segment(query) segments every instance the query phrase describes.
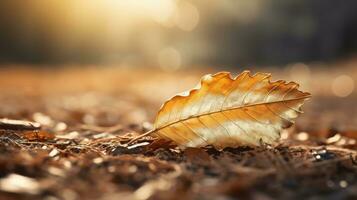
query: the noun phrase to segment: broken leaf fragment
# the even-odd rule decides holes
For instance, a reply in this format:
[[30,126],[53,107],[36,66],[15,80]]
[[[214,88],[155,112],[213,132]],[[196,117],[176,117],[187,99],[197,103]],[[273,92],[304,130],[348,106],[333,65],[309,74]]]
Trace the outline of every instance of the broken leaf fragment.
[[270,81],[271,74],[261,73],[251,75],[249,71],[245,71],[233,79],[228,72],[221,72],[214,75],[205,75],[197,87],[187,92],[175,96],[163,104],[156,118],[154,125],[154,129],[149,132],[155,134],[162,138],[171,140],[181,147],[199,147],[211,145],[219,149],[227,147],[234,147],[242,145],[252,146],[256,146],[262,143],[272,144],[276,143],[280,137],[280,130],[293,124],[293,120],[302,112],[301,107],[306,99],[311,96],[309,93],[298,90],[299,84],[292,82],[286,82],[281,80],[273,82]]
[[14,193],[20,193],[37,194],[39,193],[41,188],[40,185],[35,179],[24,176],[17,174],[10,174],[0,179],[0,190],[2,191]]
[[4,118],[0,119],[0,129],[9,130],[23,131],[24,130],[38,130],[42,127],[41,126],[39,123],[27,121],[21,120],[16,120]]

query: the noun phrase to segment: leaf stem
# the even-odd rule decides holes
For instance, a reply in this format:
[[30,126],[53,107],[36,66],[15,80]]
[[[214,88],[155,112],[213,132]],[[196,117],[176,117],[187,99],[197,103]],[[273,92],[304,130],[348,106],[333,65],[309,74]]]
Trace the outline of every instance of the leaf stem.
[[127,143],[129,145],[141,138],[142,138],[151,134],[157,131],[155,130],[157,129],[153,129],[151,130],[146,132],[134,138]]

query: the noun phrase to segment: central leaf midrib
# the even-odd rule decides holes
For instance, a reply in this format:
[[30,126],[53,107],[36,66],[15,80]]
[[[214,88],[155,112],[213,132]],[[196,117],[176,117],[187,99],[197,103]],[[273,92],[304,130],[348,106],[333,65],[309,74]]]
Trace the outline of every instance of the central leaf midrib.
[[178,123],[189,120],[189,119],[198,118],[203,116],[210,115],[223,112],[240,109],[262,105],[267,104],[271,104],[287,102],[292,101],[304,99],[311,97],[311,95],[307,95],[305,96],[292,99],[283,100],[268,102],[255,103],[255,104],[242,105],[237,107],[229,108],[211,112],[198,115],[194,115],[184,119],[177,120],[173,122],[167,124],[161,127],[159,127],[154,130],[155,132],[159,130],[163,129],[172,125]]

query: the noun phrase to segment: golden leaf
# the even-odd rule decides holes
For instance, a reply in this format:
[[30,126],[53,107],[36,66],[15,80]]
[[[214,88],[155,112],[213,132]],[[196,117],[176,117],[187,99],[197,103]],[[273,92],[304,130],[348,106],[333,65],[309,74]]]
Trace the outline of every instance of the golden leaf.
[[281,81],[271,82],[270,79],[271,75],[264,73],[258,73],[252,76],[249,71],[245,71],[232,80],[229,72],[221,72],[214,75],[206,75],[202,78],[200,83],[197,88],[180,95],[175,96],[163,104],[156,118],[154,125],[154,130],[149,132],[155,133],[160,137],[171,140],[182,147],[200,147],[208,145],[212,145],[220,149],[226,147],[235,147],[240,145],[257,146],[261,142],[269,144],[275,144],[279,139],[282,128],[290,126],[295,118],[302,112],[300,108],[306,99],[312,96],[308,93],[302,92],[298,90],[298,83]]

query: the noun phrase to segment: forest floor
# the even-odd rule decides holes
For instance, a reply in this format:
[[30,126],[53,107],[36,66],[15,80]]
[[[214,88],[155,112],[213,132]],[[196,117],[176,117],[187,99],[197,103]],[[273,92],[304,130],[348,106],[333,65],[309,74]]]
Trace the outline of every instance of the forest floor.
[[[132,138],[150,129],[160,105],[170,96],[194,87],[202,75],[219,71],[211,68],[207,69],[183,70],[175,72],[165,72],[149,69],[138,69],[107,67],[99,68],[94,67],[39,68],[27,68],[23,66],[6,66],[0,69],[0,118],[34,121],[32,125],[1,121],[0,126],[0,199],[40,199],[51,200],[100,199],[104,200],[119,199],[234,199],[238,198],[266,200],[273,199],[357,199],[357,94],[356,90],[346,97],[338,97],[348,93],[351,86],[338,76],[349,76],[357,85],[357,73],[356,62],[346,62],[325,66],[316,63],[309,67],[301,64],[292,65],[282,70],[277,68],[250,69],[254,72],[260,71],[272,73],[274,79],[292,80],[300,83],[302,90],[312,93],[313,98],[305,103],[303,107],[304,113],[297,119],[296,124],[281,133],[282,139],[278,146],[263,145],[255,148],[247,147],[229,148],[219,151],[209,147],[197,149],[191,148],[182,150],[164,141],[146,137],[127,147],[127,142]],[[244,69],[228,69],[236,75]]]

